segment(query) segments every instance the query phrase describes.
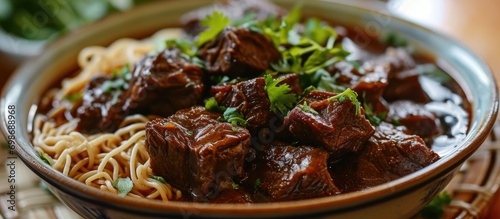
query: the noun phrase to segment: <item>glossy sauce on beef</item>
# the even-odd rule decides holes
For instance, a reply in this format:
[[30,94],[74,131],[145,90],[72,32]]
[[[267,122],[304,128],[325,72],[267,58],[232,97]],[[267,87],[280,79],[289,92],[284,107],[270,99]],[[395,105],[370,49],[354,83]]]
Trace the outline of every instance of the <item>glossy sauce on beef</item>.
[[[358,96],[354,99],[335,99],[342,91],[309,90],[303,85],[302,74],[295,72],[281,73],[268,78],[263,74],[280,60],[282,55],[267,36],[260,32],[240,27],[226,27],[212,40],[200,46],[197,55],[204,65],[197,65],[179,49],[171,47],[146,57],[131,67],[129,75],[95,76],[85,87],[82,100],[66,113],[66,119],[79,118],[78,128],[82,133],[114,132],[123,118],[132,114],[155,115],[161,117],[147,123],[145,141],[153,172],[184,193],[183,201],[219,203],[242,203],[288,201],[329,196],[362,190],[394,180],[424,168],[448,153],[451,147],[464,138],[469,126],[470,105],[460,87],[450,76],[437,66],[434,58],[410,53],[404,48],[384,44],[372,36],[360,42],[359,33],[349,28],[337,27],[338,40],[350,54],[349,59],[341,60],[324,68],[337,88],[352,89]],[[290,94],[300,97],[285,115],[270,109],[272,103],[267,91],[267,80],[279,80],[277,86],[288,85]],[[284,10],[276,6],[268,7],[267,2],[261,5],[241,1],[238,10],[232,10],[239,1],[235,1],[218,9],[225,10],[232,19],[241,19],[248,10],[256,14],[257,21],[273,14],[284,16]],[[206,8],[186,15],[181,22],[190,38],[203,31],[199,21],[214,8]],[[202,106],[209,101],[215,101],[216,107]],[[223,76],[230,79],[225,81],[213,80]],[[244,121],[234,119],[234,115],[243,117]],[[109,83],[116,85],[109,91]],[[43,105],[40,109],[51,108]]]

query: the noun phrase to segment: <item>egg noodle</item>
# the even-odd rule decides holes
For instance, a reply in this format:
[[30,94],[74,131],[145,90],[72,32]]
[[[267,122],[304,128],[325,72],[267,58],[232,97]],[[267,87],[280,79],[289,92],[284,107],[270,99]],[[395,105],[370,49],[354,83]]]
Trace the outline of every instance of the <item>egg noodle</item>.
[[56,104],[48,113],[44,114],[37,113],[34,119],[33,130],[33,143],[37,151],[53,168],[78,181],[101,190],[117,194],[118,190],[112,184],[119,178],[129,178],[133,183],[133,188],[126,196],[161,200],[166,201],[179,199],[183,196],[179,190],[172,187],[167,183],[154,179],[148,154],[145,147],[145,125],[153,116],[132,115],[127,117],[122,122],[119,129],[112,133],[101,133],[89,135],[83,134],[75,130],[80,119],[71,119],[67,121],[65,115],[74,105],[64,98],[70,95],[82,92],[85,86],[93,76],[100,74],[111,74],[115,70],[129,63],[135,63],[147,54],[161,48],[153,43],[155,39],[164,39],[180,36],[180,30],[172,29],[159,32],[149,39],[143,40],[122,39],[115,42],[107,48],[101,47],[89,47],[84,49],[79,53],[78,62],[81,70],[77,76],[63,80],[61,88],[49,91],[45,98],[53,99]]

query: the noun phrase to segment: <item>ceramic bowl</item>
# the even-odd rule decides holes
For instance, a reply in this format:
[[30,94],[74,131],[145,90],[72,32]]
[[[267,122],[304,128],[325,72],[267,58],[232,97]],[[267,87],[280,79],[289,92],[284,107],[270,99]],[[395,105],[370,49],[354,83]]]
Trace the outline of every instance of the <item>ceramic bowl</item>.
[[[160,1],[150,5],[145,5],[128,12],[110,17],[91,26],[82,29],[55,42],[38,57],[24,64],[10,79],[3,91],[1,102],[2,130],[6,136],[15,135],[15,149],[20,159],[45,181],[52,192],[64,203],[79,214],[86,218],[215,218],[289,218],[294,217],[369,218],[408,218],[416,213],[439,193],[452,178],[464,161],[478,148],[488,135],[494,123],[498,108],[498,101],[496,83],[489,69],[484,62],[456,41],[425,28],[377,11],[363,3],[357,4],[344,4],[336,2],[315,0],[303,1],[304,10],[308,13],[352,25],[377,34],[395,32],[407,39],[417,52],[427,53],[439,57],[438,62],[444,63],[452,69],[452,75],[461,85],[472,105],[472,112],[469,131],[466,137],[438,161],[419,171],[391,182],[362,191],[337,196],[290,202],[255,204],[211,204],[180,202],[165,203],[146,199],[124,198],[89,187],[65,176],[41,161],[32,146],[29,130],[30,119],[35,112],[40,95],[67,73],[77,68],[76,59],[78,52],[83,48],[90,45],[109,45],[112,41],[124,37],[143,37],[160,29],[176,24],[181,14],[213,1],[189,0],[191,1]],[[286,8],[293,7],[294,1],[278,0],[276,2]]]

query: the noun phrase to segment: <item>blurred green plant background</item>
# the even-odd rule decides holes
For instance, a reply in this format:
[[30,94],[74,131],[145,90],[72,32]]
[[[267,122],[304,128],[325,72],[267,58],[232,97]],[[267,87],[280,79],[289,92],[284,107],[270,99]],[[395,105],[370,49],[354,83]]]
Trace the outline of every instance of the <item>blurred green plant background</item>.
[[47,40],[86,24],[90,23],[103,17],[108,14],[127,10],[136,5],[149,1],[151,0],[0,0],[0,26],[4,32],[30,40]]

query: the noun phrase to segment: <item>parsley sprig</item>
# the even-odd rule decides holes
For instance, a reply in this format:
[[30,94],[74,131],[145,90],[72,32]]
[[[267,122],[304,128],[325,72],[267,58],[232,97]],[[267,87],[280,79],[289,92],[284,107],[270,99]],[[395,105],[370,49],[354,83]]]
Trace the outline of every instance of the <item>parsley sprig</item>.
[[358,94],[354,91],[349,88],[348,87],[345,91],[329,98],[328,97],[328,101],[335,101],[342,102],[346,100],[350,100],[355,106],[356,108],[356,115],[359,116],[361,115],[361,108],[360,103],[357,98]]
[[237,111],[237,107],[230,107],[220,106],[217,102],[213,96],[212,98],[208,99],[206,103],[205,104],[205,108],[209,111],[223,113],[223,115],[220,120],[223,121],[231,123],[234,126],[241,126],[245,127],[248,126],[248,122],[244,119],[244,115],[241,112]]
[[265,89],[267,93],[268,97],[270,101],[270,110],[276,113],[281,113],[281,115],[286,115],[290,109],[294,107],[297,102],[297,98],[295,94],[291,93],[291,89],[288,84],[284,83],[280,85],[277,85],[285,79],[283,78],[279,78],[275,79],[270,75],[265,75]]
[[199,47],[206,43],[207,42],[213,39],[225,28],[230,24],[231,20],[222,13],[218,11],[214,11],[211,15],[209,15],[204,19],[201,22],[201,26],[208,28],[206,29],[198,35],[195,44]]

